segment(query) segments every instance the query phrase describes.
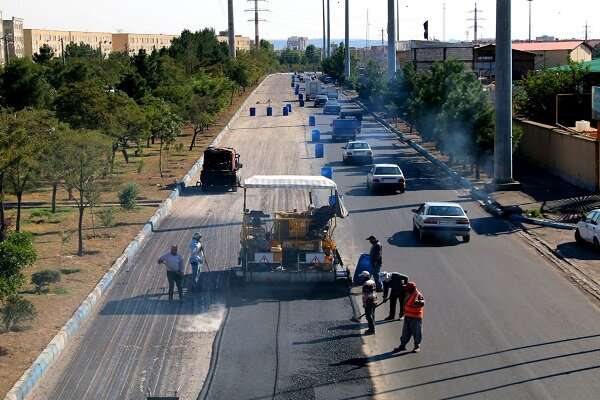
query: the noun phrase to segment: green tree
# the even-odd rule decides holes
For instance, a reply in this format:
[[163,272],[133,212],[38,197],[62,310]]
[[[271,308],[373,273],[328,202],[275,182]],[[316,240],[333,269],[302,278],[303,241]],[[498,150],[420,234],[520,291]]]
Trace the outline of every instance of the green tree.
[[66,45],[65,50],[65,59],[84,58],[101,58],[102,56],[100,48],[95,48],[83,42],[78,43],[70,43]]
[[311,44],[306,47],[304,55],[304,59],[306,60],[306,63],[314,65],[319,64],[321,61],[321,52],[313,45]]
[[24,109],[14,114],[14,118],[9,118],[6,127],[6,137],[8,141],[22,144],[17,148],[9,145],[14,152],[12,156],[14,161],[7,169],[7,177],[13,193],[17,199],[16,231],[20,231],[21,225],[21,211],[22,197],[26,190],[32,187],[36,179],[39,179],[40,165],[40,155],[44,150],[49,139],[56,134],[57,121],[49,111],[42,110]]
[[169,150],[171,145],[175,142],[181,131],[183,123],[181,119],[176,113],[172,111],[170,106],[164,100],[158,100],[150,104],[146,109],[146,119],[149,124],[149,129],[152,136],[160,141],[159,154],[159,171],[162,178],[163,176],[163,152]]
[[10,331],[23,322],[31,320],[36,317],[37,313],[33,304],[21,296],[13,295],[8,298],[0,311],[1,319],[6,331]]
[[5,106],[19,110],[28,107],[42,107],[47,104],[49,97],[49,86],[45,79],[43,69],[40,65],[34,64],[31,60],[18,58],[10,61],[3,70],[0,77],[0,95]]
[[57,124],[55,134],[49,136],[45,142],[43,149],[38,156],[39,160],[40,174],[41,178],[47,181],[52,186],[51,203],[51,212],[55,214],[58,188],[62,181],[64,175],[65,157],[67,156],[64,151],[64,145],[67,139],[65,135],[72,132],[65,124]]
[[59,91],[56,99],[54,105],[58,118],[62,121],[67,123],[72,127],[78,129],[99,129],[108,126],[111,118],[110,101],[108,92],[96,81],[87,80],[82,82],[75,82],[64,87]]
[[24,276],[22,272],[27,267],[31,266],[36,261],[37,255],[30,234],[14,232],[6,236],[4,241],[0,242],[0,302],[4,302],[9,297],[15,295],[25,282]]
[[54,58],[55,54],[54,49],[47,44],[45,44],[41,47],[40,47],[39,51],[32,56],[33,60],[36,64],[40,64],[45,65],[49,63],[52,58]]
[[279,59],[280,64],[294,65],[303,64],[303,53],[299,51],[285,48],[287,49],[282,50]]
[[574,94],[580,101],[582,98],[583,87],[586,76],[589,74],[589,67],[576,63],[570,63],[567,68],[549,69],[538,71],[530,71],[522,80],[518,82],[515,90],[514,103],[515,113],[519,115],[541,123],[554,124],[555,120],[556,95],[561,94]]
[[188,30],[184,30],[181,35],[174,39],[169,50],[169,54],[184,66],[187,73],[192,73],[196,72],[201,68],[214,71],[225,62],[228,57],[227,43],[220,43],[216,38],[214,30],[210,29],[204,29],[193,33]]
[[65,174],[64,178],[65,186],[73,190],[77,193],[75,200],[79,212],[78,225],[78,255],[83,257],[84,253],[83,234],[84,214],[87,207],[86,199],[89,193],[98,190],[98,183],[101,177],[105,175],[108,163],[111,153],[111,147],[110,140],[99,132],[86,130],[78,130],[66,135],[67,140],[64,146],[64,150],[67,155],[65,162]]
[[189,148],[190,152],[195,146],[197,135],[204,131],[206,129],[214,122],[215,116],[214,112],[215,108],[215,100],[207,96],[203,96],[196,94],[194,94],[188,103],[184,111],[184,117],[191,125],[193,129],[193,136]]
[[357,90],[361,99],[370,105],[376,107],[380,106],[382,102],[382,98],[386,89],[386,83],[381,65],[377,62],[373,60],[369,60],[365,69],[364,75],[358,78],[356,85]]
[[44,270],[32,274],[31,281],[36,287],[37,294],[41,294],[51,283],[56,283],[61,281],[61,275],[59,271],[51,270]]
[[340,43],[331,56],[322,60],[322,68],[324,73],[343,83],[344,77],[344,58],[345,48],[343,43]]

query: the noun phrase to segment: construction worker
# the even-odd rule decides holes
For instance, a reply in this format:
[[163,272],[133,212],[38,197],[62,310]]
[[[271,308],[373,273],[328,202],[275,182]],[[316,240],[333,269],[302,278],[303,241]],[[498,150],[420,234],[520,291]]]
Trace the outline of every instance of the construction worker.
[[174,244],[171,248],[170,252],[165,254],[158,259],[158,264],[164,264],[166,267],[167,276],[169,287],[169,301],[173,301],[174,285],[176,285],[178,291],[180,302],[183,298],[182,282],[185,271],[185,267],[183,257],[178,252],[178,247]]
[[402,335],[400,341],[400,346],[394,349],[393,352],[406,351],[406,344],[410,341],[411,337],[414,339],[414,347],[413,352],[418,353],[420,350],[420,345],[422,338],[422,325],[425,301],[423,296],[417,288],[415,282],[409,282],[406,286],[406,300],[404,304],[404,310],[405,316]]
[[365,335],[370,335],[375,334],[375,312],[377,300],[376,285],[374,280],[370,279],[363,284],[362,289],[362,296],[363,304],[365,311],[365,316],[367,320],[369,328],[365,331]]
[[195,232],[193,236],[189,247],[190,251],[190,256],[189,261],[191,266],[192,272],[192,285],[194,288],[197,286],[199,273],[201,272],[201,268],[204,260],[204,250],[201,241],[202,236],[199,232]]
[[383,293],[383,298],[384,302],[388,297],[388,293],[390,302],[389,309],[389,315],[384,319],[387,321],[394,320],[396,313],[396,304],[398,303],[400,307],[398,318],[403,320],[404,314],[404,308],[405,286],[408,282],[408,277],[398,272],[385,272],[381,274],[384,276],[383,283],[384,292]]
[[382,292],[383,289],[380,277],[381,268],[382,264],[382,246],[378,239],[372,235],[366,239],[371,243],[370,256],[370,260],[371,272],[376,284],[376,288],[377,292]]

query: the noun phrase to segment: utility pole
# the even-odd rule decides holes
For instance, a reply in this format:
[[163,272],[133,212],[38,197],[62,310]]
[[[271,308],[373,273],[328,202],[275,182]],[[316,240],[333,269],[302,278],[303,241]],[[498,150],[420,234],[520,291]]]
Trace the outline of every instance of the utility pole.
[[228,0],[228,34],[229,56],[232,58],[236,58],[236,49],[235,38],[234,23],[233,0]]
[[481,10],[477,8],[477,3],[475,3],[474,11],[473,9],[470,13],[474,13],[474,17],[467,20],[469,21],[473,21],[474,25],[472,26],[474,35],[474,39],[473,42],[477,44],[478,38],[479,38],[478,33],[480,27],[480,21],[484,19],[480,17]]
[[327,57],[331,57],[331,45],[330,26],[330,0],[327,0]]
[[325,0],[322,0],[323,21],[323,38],[322,53],[322,57],[323,59],[327,57],[326,48],[326,41],[327,43],[326,34],[326,24],[325,5]]
[[63,66],[66,64],[65,54],[64,45],[64,39],[62,36],[60,40],[61,46],[61,54]]
[[390,81],[395,77],[396,69],[396,49],[395,36],[396,38],[395,29],[396,31],[395,22],[395,14],[394,10],[395,4],[394,0],[388,0],[388,65],[388,77]]
[[514,184],[512,161],[512,52],[511,29],[511,0],[496,0],[497,11],[496,16],[496,98],[496,129],[494,147],[494,182],[498,185]]
[[345,0],[345,58],[345,69],[344,67],[345,75],[345,79],[349,81],[351,73],[351,68],[350,61],[351,63],[350,50],[349,27],[349,0]]
[[589,27],[588,21],[586,21],[585,26],[585,40],[587,43],[588,39],[588,35],[590,26]]
[[443,30],[442,35],[442,41],[446,42],[446,4],[444,1],[443,6],[443,13],[442,30]]
[[383,27],[381,30],[381,45],[383,48],[384,44],[384,34],[385,30]]
[[534,0],[528,0],[529,4],[529,31],[528,40],[531,44],[532,40],[532,1]]
[[266,22],[266,19],[259,19],[259,12],[268,12],[268,9],[260,9],[258,5],[260,1],[266,2],[268,0],[246,0],[249,2],[254,3],[254,8],[245,10],[245,12],[249,12],[254,13],[254,18],[247,21],[254,22],[255,26],[255,46],[256,50],[260,49],[259,26],[259,22]]
[[396,42],[398,42],[400,41],[399,34],[399,0],[397,0],[396,3]]

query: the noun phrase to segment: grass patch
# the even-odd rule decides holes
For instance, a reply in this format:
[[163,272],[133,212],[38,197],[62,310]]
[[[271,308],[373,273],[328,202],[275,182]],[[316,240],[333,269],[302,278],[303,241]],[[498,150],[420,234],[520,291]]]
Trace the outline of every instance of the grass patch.
[[63,274],[68,275],[77,273],[81,272],[81,269],[79,268],[64,268],[59,271]]
[[52,290],[53,295],[54,294],[59,295],[65,295],[69,293],[69,289],[62,287],[57,287]]
[[58,212],[54,213],[47,209],[34,209],[29,215],[28,220],[30,223],[39,224],[48,223],[55,224],[60,223],[62,219]]
[[526,213],[527,217],[532,218],[543,218],[543,215],[540,209],[530,209],[532,210],[527,210]]

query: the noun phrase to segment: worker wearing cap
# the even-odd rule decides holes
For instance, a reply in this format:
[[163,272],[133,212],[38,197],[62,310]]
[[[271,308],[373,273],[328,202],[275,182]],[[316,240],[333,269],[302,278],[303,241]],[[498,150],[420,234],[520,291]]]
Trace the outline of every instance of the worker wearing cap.
[[381,243],[377,239],[377,238],[371,235],[366,239],[371,243],[370,256],[370,263],[372,276],[374,277],[376,285],[376,290],[381,293],[383,290],[382,284],[380,279],[380,275],[382,263],[382,247]]
[[404,308],[405,316],[402,335],[400,341],[400,346],[392,351],[397,352],[406,350],[406,344],[410,341],[411,337],[414,339],[414,347],[413,352],[419,352],[422,338],[422,324],[424,312],[424,306],[425,302],[423,296],[417,288],[415,282],[409,282],[406,286],[406,300],[404,304]]
[[390,302],[389,309],[389,315],[384,319],[388,321],[395,319],[396,313],[396,305],[399,304],[400,308],[398,316],[399,319],[403,319],[404,315],[405,286],[408,282],[408,277],[398,272],[385,272],[381,274],[384,276],[383,281],[383,286],[384,290],[383,294],[384,302],[388,297],[388,293]]
[[158,264],[164,264],[166,267],[167,276],[169,287],[169,301],[173,300],[174,286],[176,284],[180,300],[183,300],[182,280],[183,280],[185,269],[183,258],[178,252],[178,247],[174,244],[171,248],[170,252],[165,254],[158,259]]
[[369,279],[363,284],[362,289],[362,296],[363,304],[365,311],[365,316],[367,320],[369,328],[364,334],[369,335],[375,334],[375,312],[377,299],[376,286],[375,281]]
[[201,241],[202,236],[199,232],[195,232],[193,236],[190,245],[189,244],[190,256],[189,261],[191,266],[192,272],[192,285],[195,289],[198,283],[198,277],[201,270],[204,259],[204,250]]

